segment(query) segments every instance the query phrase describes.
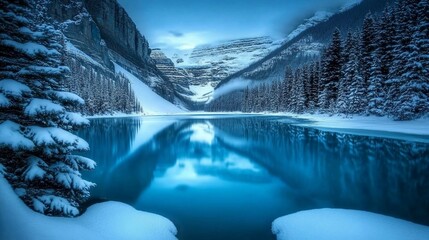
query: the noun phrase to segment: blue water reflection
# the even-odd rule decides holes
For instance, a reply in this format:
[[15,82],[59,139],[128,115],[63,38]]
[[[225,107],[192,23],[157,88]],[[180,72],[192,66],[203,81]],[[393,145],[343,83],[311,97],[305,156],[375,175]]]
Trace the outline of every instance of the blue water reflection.
[[86,174],[86,178],[98,184],[92,191],[92,198],[97,199],[122,201],[132,205],[138,209],[161,214],[172,220],[179,229],[179,239],[275,239],[270,230],[272,220],[283,215],[306,209],[330,207],[360,209],[389,215],[429,225],[429,143],[387,138],[358,136],[295,126],[298,120],[276,117],[239,116],[235,117],[200,116],[196,118],[188,117],[151,117],[139,118],[95,119],[91,121],[91,127],[83,130],[79,134],[88,140],[92,149],[86,154],[98,162],[97,170]]

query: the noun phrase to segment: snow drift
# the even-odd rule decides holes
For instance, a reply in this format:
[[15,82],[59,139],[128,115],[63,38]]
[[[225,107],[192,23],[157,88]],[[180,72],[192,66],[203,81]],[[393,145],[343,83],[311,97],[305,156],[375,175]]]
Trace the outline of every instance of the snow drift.
[[52,217],[46,216],[35,212],[28,208],[18,197],[4,178],[0,174],[0,239],[27,240],[25,239],[42,240],[52,239],[73,240],[78,239],[82,240],[113,239],[166,240],[172,240],[176,239],[175,234],[178,232],[172,222],[161,216],[136,210],[130,206],[117,202],[108,202],[92,205],[82,216],[74,218]]
[[429,239],[429,227],[412,223],[404,220],[378,214],[363,211],[339,209],[316,209],[314,210],[303,211],[278,218],[272,223],[272,232],[277,235],[277,240],[345,240],[379,240],[383,239],[396,240],[420,240]]

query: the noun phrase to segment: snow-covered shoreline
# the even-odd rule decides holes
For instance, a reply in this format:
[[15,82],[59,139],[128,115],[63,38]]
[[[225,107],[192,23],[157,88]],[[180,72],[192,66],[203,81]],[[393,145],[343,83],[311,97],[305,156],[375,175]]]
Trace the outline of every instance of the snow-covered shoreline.
[[281,217],[275,220],[272,225],[272,230],[273,234],[277,235],[277,240],[300,240],[304,239],[309,240],[341,240],[345,239],[350,240],[378,240],[382,239],[397,240],[420,240],[429,239],[429,227],[422,225],[391,217],[369,212],[355,210],[339,209],[314,209],[299,212]]
[[364,116],[351,116],[347,117],[338,115],[316,114],[304,114],[282,113],[269,113],[265,115],[276,116],[282,116],[308,120],[311,122],[300,124],[298,125],[329,129],[349,129],[360,130],[383,131],[388,132],[409,134],[424,135],[429,135],[429,118],[424,118],[408,121],[396,121],[386,117]]
[[348,117],[336,115],[318,114],[305,114],[283,113],[254,113],[232,112],[181,112],[183,113],[167,114],[169,113],[147,114],[119,114],[109,115],[89,116],[85,117],[89,119],[100,118],[133,117],[161,117],[165,116],[172,117],[179,117],[208,115],[219,116],[236,116],[240,115],[253,116],[281,116],[297,119],[308,120],[304,123],[299,123],[294,125],[317,128],[332,131],[346,131],[355,134],[354,130],[377,131],[393,133],[410,134],[424,136],[429,136],[429,118],[425,118],[409,121],[395,121],[386,117],[364,116],[350,116]]

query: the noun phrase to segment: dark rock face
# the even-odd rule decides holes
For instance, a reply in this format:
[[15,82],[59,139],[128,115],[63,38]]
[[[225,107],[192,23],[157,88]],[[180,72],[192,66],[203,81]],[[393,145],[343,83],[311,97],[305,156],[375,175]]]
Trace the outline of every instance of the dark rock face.
[[96,61],[109,68],[114,68],[109,58],[108,50],[101,36],[98,26],[92,19],[81,0],[50,0],[47,9],[48,14],[61,25],[64,33],[70,42],[90,56]]
[[86,7],[99,28],[101,33],[102,38],[106,41],[108,47],[136,65],[142,67],[144,67],[151,63],[150,58],[150,51],[148,42],[140,33],[137,29],[135,24],[122,7],[118,4],[116,0],[84,0]]
[[154,60],[150,58],[150,50],[148,42],[140,33],[137,29],[135,24],[116,0],[48,0],[47,13],[60,25],[68,39],[73,45],[99,63],[108,71],[113,72],[114,68],[113,62],[117,63],[137,76],[157,93],[169,101],[174,102],[176,98],[175,90],[173,85],[164,74],[157,69]]

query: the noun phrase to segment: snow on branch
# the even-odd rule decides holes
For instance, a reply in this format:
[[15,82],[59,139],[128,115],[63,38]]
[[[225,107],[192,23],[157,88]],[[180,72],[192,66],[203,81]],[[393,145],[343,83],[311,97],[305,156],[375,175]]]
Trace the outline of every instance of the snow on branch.
[[6,95],[11,95],[17,97],[21,97],[23,93],[27,93],[31,92],[31,89],[26,85],[19,82],[15,80],[9,79],[2,79],[4,80],[0,80],[0,91],[4,93]]
[[25,107],[24,111],[26,115],[30,116],[34,116],[40,114],[59,114],[64,112],[66,110],[60,105],[52,102],[52,101],[45,99],[41,99],[35,98],[30,101],[30,103]]
[[69,112],[67,112],[63,114],[62,121],[65,125],[66,124],[74,126],[80,126],[89,125],[89,120],[85,118],[79,113]]
[[19,27],[19,32],[31,37],[33,39],[37,39],[43,37],[43,32],[35,32],[26,27],[21,27],[20,29]]
[[68,155],[66,158],[67,163],[74,169],[80,169],[91,170],[95,168],[96,166],[96,162],[91,159],[84,157],[76,155]]
[[56,91],[50,90],[51,91],[47,91],[46,93],[54,98],[64,102],[69,102],[81,104],[84,104],[85,102],[83,99],[76,94],[69,92],[60,91]]
[[0,93],[0,107],[9,107],[11,104],[8,98],[2,93]]
[[70,70],[69,68],[65,66],[54,67],[50,67],[31,65],[33,66],[29,66],[22,69],[17,73],[20,75],[52,75],[59,76],[70,72]]
[[71,215],[74,216],[78,214],[79,212],[77,208],[73,207],[67,199],[59,197],[52,195],[44,195],[37,198],[40,201],[45,205],[49,207],[51,211],[57,211],[62,212],[67,215]]
[[55,179],[59,184],[63,185],[66,189],[88,190],[92,187],[96,184],[91,182],[82,179],[81,175],[78,171],[73,169],[69,166],[62,162],[58,162],[49,168],[53,170]]
[[28,127],[29,131],[28,135],[30,136],[34,143],[38,146],[54,146],[57,144],[61,144],[61,146],[67,146],[66,150],[70,151],[81,150],[88,150],[89,146],[87,142],[81,138],[63,129],[54,127],[47,127],[47,128],[36,126]]
[[18,51],[32,57],[36,56],[37,54],[41,54],[47,56],[59,55],[58,51],[54,49],[49,49],[42,45],[34,42],[30,42],[22,43],[12,40],[2,40],[0,43],[1,44],[5,46],[13,47],[14,48]]
[[20,131],[21,126],[18,124],[9,120],[6,120],[6,121],[0,124],[0,146],[9,148],[15,151],[20,150],[30,150],[34,149],[35,146],[33,142],[24,136],[21,130]]
[[2,10],[0,10],[0,17],[5,18],[9,18],[13,19],[18,22],[21,23],[26,24],[30,22],[28,19],[22,16],[19,16],[12,12],[5,12]]
[[26,181],[31,181],[37,178],[38,178],[42,179],[46,173],[47,172],[40,167],[40,166],[45,167],[47,167],[47,165],[43,160],[39,158],[34,156],[29,156],[31,157],[27,158],[27,167],[23,174],[23,176]]

